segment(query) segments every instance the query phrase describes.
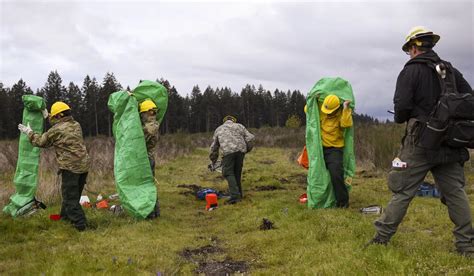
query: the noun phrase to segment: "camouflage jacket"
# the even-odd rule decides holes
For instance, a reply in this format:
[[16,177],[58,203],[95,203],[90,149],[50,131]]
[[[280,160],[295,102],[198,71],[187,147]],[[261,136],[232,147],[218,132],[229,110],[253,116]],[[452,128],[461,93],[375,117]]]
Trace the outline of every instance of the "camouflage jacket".
[[49,147],[54,146],[58,165],[61,170],[67,170],[76,173],[84,173],[89,171],[90,161],[84,142],[82,134],[82,130],[80,124],[71,117],[69,116],[61,119],[56,123],[46,132],[42,134],[31,132],[28,137],[34,146],[46,148]]
[[219,153],[219,148],[222,150],[223,156],[236,152],[248,153],[252,149],[253,145],[252,143],[255,136],[249,132],[243,125],[228,120],[223,124],[216,129],[213,137],[213,141],[210,149],[210,153],[209,157],[213,162],[217,161]]
[[154,154],[156,150],[156,147],[158,143],[159,128],[159,124],[156,120],[156,117],[152,116],[147,116],[149,117],[142,118],[142,123],[144,135],[146,143],[146,146],[148,154],[148,158],[154,160]]

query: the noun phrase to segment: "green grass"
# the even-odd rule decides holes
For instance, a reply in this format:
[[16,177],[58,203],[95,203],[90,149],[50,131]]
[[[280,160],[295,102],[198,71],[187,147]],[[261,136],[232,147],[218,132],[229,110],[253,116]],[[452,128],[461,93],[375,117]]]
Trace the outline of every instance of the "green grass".
[[[244,261],[248,266],[248,273],[273,275],[292,274],[330,274],[349,275],[379,274],[383,275],[404,274],[459,274],[472,275],[474,271],[474,261],[454,255],[451,230],[453,226],[448,217],[446,208],[435,198],[415,198],[403,223],[389,246],[373,246],[363,249],[364,244],[375,234],[372,223],[376,216],[359,214],[358,209],[371,204],[379,204],[385,206],[391,196],[383,175],[366,173],[356,176],[351,194],[351,207],[347,210],[309,210],[298,202],[299,195],[304,192],[306,171],[294,164],[294,158],[286,149],[257,148],[246,157],[243,177],[244,201],[234,206],[221,205],[217,210],[210,212],[204,211],[205,203],[183,193],[187,189],[177,188],[178,184],[192,184],[224,190],[228,186],[219,174],[207,171],[207,149],[197,149],[192,154],[165,164],[157,169],[158,188],[162,209],[162,217],[153,221],[138,221],[126,215],[116,216],[104,210],[86,209],[86,215],[95,229],[79,233],[66,223],[48,220],[49,214],[58,213],[59,205],[51,206],[45,211],[29,218],[13,219],[4,215],[0,216],[0,274],[107,274],[190,274],[206,264],[214,264],[219,261],[233,262]],[[261,231],[259,227],[264,217],[274,222],[276,229]],[[193,254],[188,252],[209,245],[216,251]],[[271,191],[257,191],[254,187],[273,185],[282,189]],[[471,206],[474,206],[472,187],[468,185]],[[105,186],[101,192],[112,192],[111,186]],[[468,174],[469,184],[474,180],[472,174]]]

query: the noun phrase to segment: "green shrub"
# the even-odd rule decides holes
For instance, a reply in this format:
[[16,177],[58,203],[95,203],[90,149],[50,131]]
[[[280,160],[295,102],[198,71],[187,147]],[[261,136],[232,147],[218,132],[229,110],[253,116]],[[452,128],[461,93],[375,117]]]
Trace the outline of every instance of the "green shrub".
[[291,115],[287,120],[285,124],[286,127],[289,128],[295,129],[301,127],[302,123],[301,124],[301,119],[296,115]]

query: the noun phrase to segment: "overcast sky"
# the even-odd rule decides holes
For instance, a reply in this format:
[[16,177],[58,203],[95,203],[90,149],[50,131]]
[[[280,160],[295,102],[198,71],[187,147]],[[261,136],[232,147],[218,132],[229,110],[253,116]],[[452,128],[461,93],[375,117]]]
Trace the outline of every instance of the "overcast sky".
[[346,79],[352,84],[356,98],[356,111],[380,118],[387,118],[386,110],[392,108],[392,99],[397,75],[409,57],[400,50],[406,34],[414,25],[426,25],[442,37],[435,49],[442,58],[449,61],[462,72],[470,84],[474,87],[474,70],[473,1],[398,1],[291,2],[187,2],[117,1],[8,1],[0,0],[1,19],[0,46],[0,81],[9,88],[22,77],[33,90],[43,86],[50,71],[57,69],[66,85],[71,81],[81,86],[85,75],[95,76],[100,83],[106,72],[113,72],[122,85],[134,88],[140,79],[154,79],[162,77],[169,80],[183,96],[188,94],[194,85],[218,87],[228,86],[238,93],[246,83],[262,85],[267,89],[299,90],[306,94],[316,81],[325,76],[339,76]]

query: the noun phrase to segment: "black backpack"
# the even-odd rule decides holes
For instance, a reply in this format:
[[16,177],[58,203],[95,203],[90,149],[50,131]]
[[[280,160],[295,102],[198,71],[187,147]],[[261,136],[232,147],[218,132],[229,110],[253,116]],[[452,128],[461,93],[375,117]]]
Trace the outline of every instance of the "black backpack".
[[432,112],[427,122],[423,124],[418,137],[417,145],[423,148],[436,150],[442,145],[446,145],[455,148],[474,148],[474,95],[471,93],[459,93],[456,87],[456,83],[453,66],[448,62],[442,61],[437,64],[425,59],[424,63],[435,71],[440,84],[441,92],[439,99]]

